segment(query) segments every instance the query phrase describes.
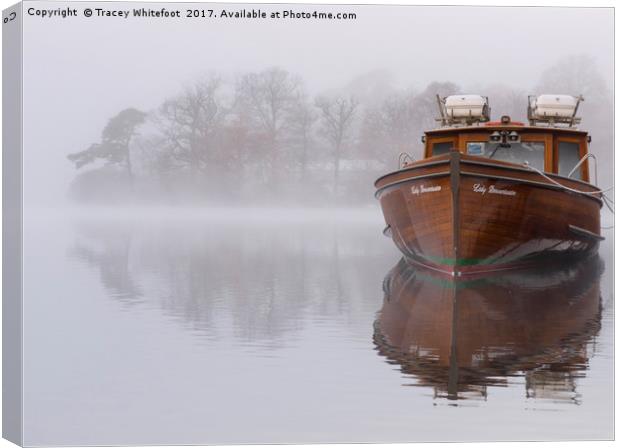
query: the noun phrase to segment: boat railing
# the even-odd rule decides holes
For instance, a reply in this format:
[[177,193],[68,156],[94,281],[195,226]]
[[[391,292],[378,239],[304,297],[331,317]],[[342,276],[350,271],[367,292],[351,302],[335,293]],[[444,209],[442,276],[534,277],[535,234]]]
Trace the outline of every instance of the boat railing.
[[405,152],[401,152],[399,155],[398,162],[398,169],[400,169],[404,167],[408,163],[416,162],[415,161],[415,159],[409,154]]
[[575,166],[569,173],[567,177],[571,177],[582,164],[589,159],[593,159],[594,161],[594,170],[595,186],[598,186],[597,162],[597,160],[595,155],[591,153],[590,153],[585,154]]

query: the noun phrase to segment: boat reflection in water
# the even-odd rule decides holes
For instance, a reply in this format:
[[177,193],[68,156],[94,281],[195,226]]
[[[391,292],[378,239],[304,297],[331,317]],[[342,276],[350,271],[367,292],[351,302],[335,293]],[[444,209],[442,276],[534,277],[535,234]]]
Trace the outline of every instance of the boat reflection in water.
[[379,354],[400,367],[402,372],[415,378],[415,385],[433,387],[435,396],[450,399],[486,398],[489,386],[507,386],[513,377],[525,377],[525,397],[580,402],[575,380],[585,375],[593,347],[591,343],[600,330],[601,304],[599,279],[603,271],[603,261],[597,255],[580,263],[553,268],[544,266],[537,271],[515,271],[499,276],[468,280],[453,280],[410,265],[402,260],[389,272],[384,281],[384,304],[375,322],[374,341]]

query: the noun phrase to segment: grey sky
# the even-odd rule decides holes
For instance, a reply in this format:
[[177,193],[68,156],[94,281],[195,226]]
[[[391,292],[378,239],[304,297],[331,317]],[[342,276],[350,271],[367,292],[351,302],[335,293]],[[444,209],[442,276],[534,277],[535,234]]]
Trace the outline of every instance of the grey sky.
[[[26,166],[26,200],[48,203],[62,198],[75,172],[65,155],[83,149],[98,139],[106,120],[122,109],[131,106],[146,110],[152,109],[187,83],[211,70],[231,75],[276,65],[303,76],[310,93],[342,86],[355,77],[375,69],[384,69],[393,73],[396,85],[422,88],[432,80],[451,80],[463,86],[502,83],[527,89],[534,85],[542,71],[563,56],[580,53],[591,54],[610,85],[613,72],[613,11],[608,8],[528,8],[313,5],[237,5],[213,4],[204,8],[235,10],[243,9],[354,12],[358,19],[350,21],[214,19],[137,19],[85,18],[81,12],[86,6],[119,9],[138,7],[161,8],[161,4],[127,4],[111,3],[78,3],[78,17],[43,19],[26,15],[24,30],[24,162]],[[26,2],[25,7],[49,9],[50,3]],[[185,11],[185,5],[178,3],[168,6]],[[50,5],[61,8],[69,5],[58,1]],[[36,177],[38,182],[28,182],[30,176]]]

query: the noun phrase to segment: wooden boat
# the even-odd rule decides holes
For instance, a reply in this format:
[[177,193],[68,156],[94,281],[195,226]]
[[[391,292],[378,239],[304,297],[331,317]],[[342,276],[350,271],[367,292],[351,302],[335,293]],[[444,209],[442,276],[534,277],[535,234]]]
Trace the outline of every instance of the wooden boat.
[[[441,115],[439,128],[425,133],[424,159],[402,164],[400,169],[380,177],[375,183],[376,191],[386,222],[385,234],[390,237],[408,260],[451,275],[476,274],[524,266],[548,256],[581,257],[595,253],[601,240],[600,213],[604,198],[600,189],[590,182],[588,160],[593,157],[588,151],[589,135],[574,126],[580,121],[576,114],[580,99],[561,95],[542,95],[531,100],[528,110],[529,124],[515,122],[505,115],[497,122],[490,122],[486,100],[481,108],[466,95],[461,98],[467,113],[447,106],[452,96],[442,100],[438,97]],[[568,112],[560,108],[571,103],[573,108]],[[544,103],[555,98],[559,105]]]
[[379,354],[400,367],[402,372],[418,386],[431,387],[437,397],[453,400],[486,397],[489,387],[507,385],[517,375],[525,378],[525,395],[530,398],[547,398],[555,400],[578,400],[576,381],[585,375],[590,355],[588,349],[601,328],[600,277],[603,271],[603,261],[596,254],[588,259],[567,265],[508,271],[478,279],[450,278],[436,272],[401,261],[386,277],[384,284],[384,303],[375,323],[374,340]]

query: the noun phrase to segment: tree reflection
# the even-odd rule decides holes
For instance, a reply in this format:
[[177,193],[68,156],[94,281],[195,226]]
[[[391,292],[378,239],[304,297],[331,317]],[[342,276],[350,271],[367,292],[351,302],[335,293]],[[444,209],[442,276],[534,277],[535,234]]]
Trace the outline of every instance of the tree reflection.
[[376,226],[343,226],[336,223],[292,223],[255,220],[247,222],[210,218],[206,219],[176,219],[154,222],[121,220],[105,222],[88,221],[80,224],[78,230],[79,236],[70,252],[70,256],[97,270],[103,286],[110,297],[133,305],[142,304],[159,309],[207,337],[233,336],[236,341],[267,348],[285,345],[291,340],[290,335],[302,330],[309,321],[322,322],[327,318],[346,318],[364,308],[369,315],[375,306],[378,292],[376,258],[385,253],[382,238],[377,238]]
[[[90,266],[98,267],[101,282],[110,295],[127,302],[139,301],[142,294],[141,289],[133,278],[130,266],[131,238],[131,232],[127,229],[114,235],[107,233],[103,234],[98,245],[88,245],[77,243],[70,251],[71,256]],[[87,227],[82,231],[85,236],[93,235],[93,228]]]

